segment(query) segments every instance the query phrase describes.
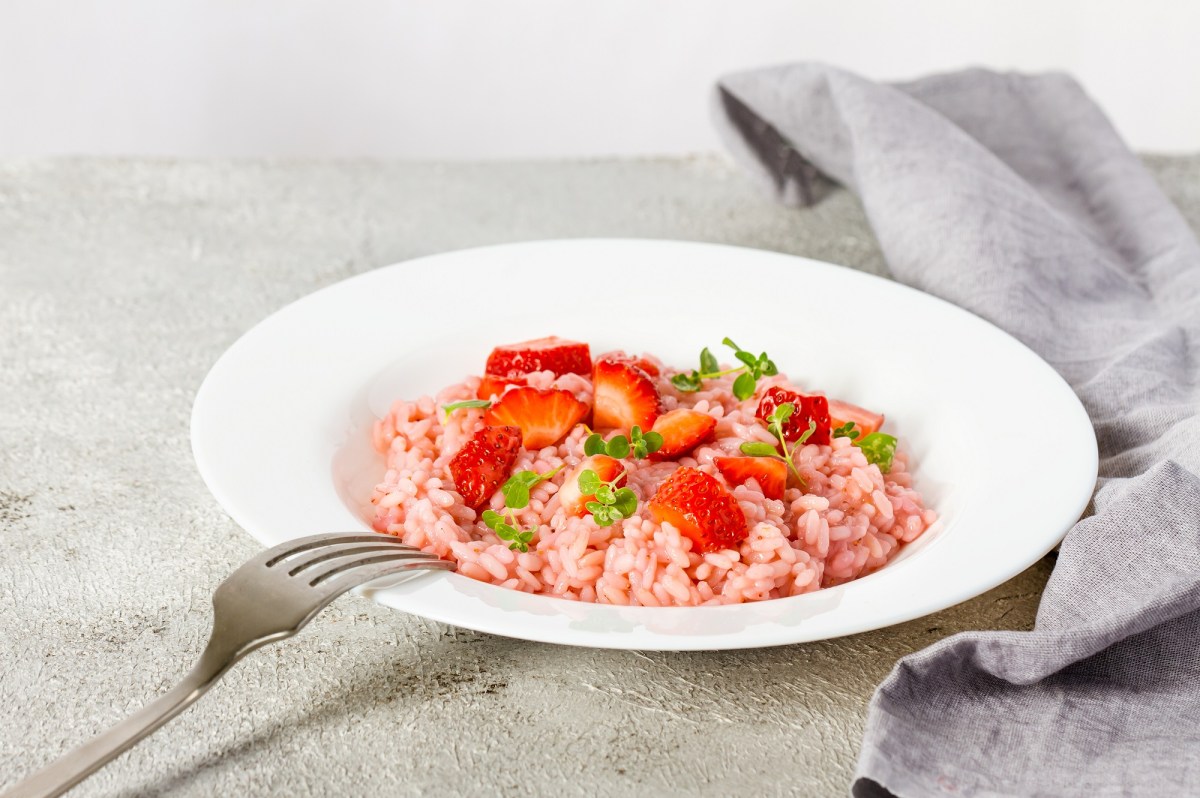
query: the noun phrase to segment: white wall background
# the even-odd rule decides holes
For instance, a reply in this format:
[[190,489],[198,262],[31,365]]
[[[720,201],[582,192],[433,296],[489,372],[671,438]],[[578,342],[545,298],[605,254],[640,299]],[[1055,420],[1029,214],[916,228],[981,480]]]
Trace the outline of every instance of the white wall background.
[[1200,4],[1177,0],[986,0],[350,0],[321,3],[289,0],[0,0],[0,157],[54,154],[129,154],[175,156],[357,156],[470,159],[696,152],[718,148],[708,120],[708,92],[715,77],[725,71],[800,58],[829,61],[884,80],[969,65],[1021,70],[1068,69],[1099,99],[1128,140],[1140,150],[1200,151]]

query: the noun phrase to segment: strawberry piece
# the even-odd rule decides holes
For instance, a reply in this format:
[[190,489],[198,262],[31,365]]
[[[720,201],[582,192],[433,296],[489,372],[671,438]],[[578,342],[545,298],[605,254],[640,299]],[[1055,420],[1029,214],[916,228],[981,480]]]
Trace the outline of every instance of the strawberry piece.
[[661,400],[653,381],[645,371],[627,360],[604,358],[596,361],[593,374],[594,425],[598,428],[616,428],[628,431],[636,424],[644,430],[649,430],[661,412]]
[[525,385],[524,380],[518,379],[509,379],[498,377],[491,375],[484,375],[476,392],[476,398],[487,400],[504,393],[505,389],[510,385]]
[[550,370],[556,377],[571,373],[586,375],[591,372],[592,363],[588,344],[551,336],[545,338],[495,347],[488,357],[485,370],[486,374],[509,378],[518,377],[534,372]]
[[661,524],[669,523],[690,539],[703,551],[712,551],[734,547],[748,536],[746,517],[737,501],[717,479],[697,469],[685,467],[677,470],[661,485],[647,506],[652,518]]
[[485,504],[509,475],[521,448],[521,430],[514,426],[485,426],[480,428],[450,461],[449,468],[455,487],[467,506],[477,510]]
[[646,357],[635,357],[621,350],[614,350],[598,357],[597,359],[620,360],[632,363],[640,368],[653,378],[660,375],[660,369]]
[[829,412],[832,428],[835,429],[852,421],[861,433],[859,439],[879,430],[882,426],[885,418],[883,414],[878,414],[855,405],[837,400],[828,400]]
[[765,391],[756,411],[756,416],[765,423],[777,406],[789,402],[794,405],[794,412],[783,425],[784,438],[789,441],[795,440],[808,430],[811,420],[817,424],[807,443],[825,445],[830,443],[831,425],[828,399],[821,395],[804,395],[776,386]]
[[569,391],[559,389],[543,390],[523,386],[506,391],[483,415],[483,423],[490,425],[512,425],[520,428],[525,449],[535,450],[557,443],[578,423],[586,417],[589,408],[587,404],[580,401]]
[[618,485],[624,482],[624,468],[619,461],[606,455],[593,455],[582,460],[579,465],[568,474],[557,494],[561,505],[568,514],[582,517],[589,514],[585,504],[595,500],[595,494],[582,494],[578,485],[579,476],[586,470],[594,470],[602,481],[610,482],[619,477]]
[[689,452],[700,443],[711,438],[717,424],[716,419],[706,413],[690,409],[680,408],[658,416],[651,429],[663,436],[663,444],[658,451],[649,456],[651,460],[675,459]]
[[728,483],[735,485],[744,484],[752,478],[757,482],[765,497],[778,500],[783,498],[787,480],[787,465],[781,460],[769,457],[717,457],[712,461]]

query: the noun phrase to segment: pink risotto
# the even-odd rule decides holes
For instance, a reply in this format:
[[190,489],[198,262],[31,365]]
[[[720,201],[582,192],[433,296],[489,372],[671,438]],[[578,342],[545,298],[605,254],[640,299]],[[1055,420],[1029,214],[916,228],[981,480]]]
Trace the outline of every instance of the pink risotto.
[[373,444],[386,458],[386,471],[371,498],[374,528],[455,563],[459,574],[506,588],[579,601],[648,606],[696,606],[782,598],[848,582],[883,567],[936,520],[914,487],[904,446],[884,430],[884,415],[823,395],[788,378],[765,353],[752,353],[725,339],[736,360],[721,364],[706,347],[696,369],[677,370],[652,356],[611,352],[593,357],[588,344],[552,337],[494,348],[481,374],[444,388],[434,396],[397,401],[373,429]]

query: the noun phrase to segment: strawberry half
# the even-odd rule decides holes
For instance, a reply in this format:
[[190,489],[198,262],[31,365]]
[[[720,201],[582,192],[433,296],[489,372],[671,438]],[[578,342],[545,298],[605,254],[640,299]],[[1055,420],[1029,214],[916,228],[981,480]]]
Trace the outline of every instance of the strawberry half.
[[630,361],[610,358],[596,360],[593,375],[594,426],[598,428],[615,428],[629,431],[635,424],[645,430],[649,430],[661,412],[661,400],[653,381],[645,371]]
[[873,412],[852,404],[835,400],[829,400],[828,405],[832,428],[835,429],[852,421],[861,433],[859,439],[879,430],[884,422],[885,416]]
[[550,370],[556,377],[571,373],[586,375],[592,370],[589,344],[551,337],[495,347],[488,357],[485,370],[486,374],[509,378],[518,377],[534,372]]
[[525,385],[524,380],[518,379],[509,379],[488,375],[484,375],[477,390],[476,395],[477,398],[486,400],[504,393],[505,389],[510,385]]
[[521,430],[513,426],[485,426],[480,428],[450,461],[449,468],[455,487],[467,506],[476,509],[485,504],[507,478],[521,448]]
[[652,377],[659,376],[660,372],[659,368],[647,358],[643,357],[635,357],[621,350],[614,350],[598,357],[597,359],[621,360],[632,363],[640,368]]
[[821,395],[804,395],[776,386],[765,390],[756,411],[756,416],[765,423],[777,406],[791,402],[794,406],[794,412],[783,425],[784,438],[789,441],[795,440],[808,430],[811,420],[817,424],[807,443],[823,445],[829,445],[831,425],[828,399]]
[[748,535],[746,517],[737,501],[717,479],[697,469],[685,467],[677,470],[662,484],[647,506],[652,518],[660,523],[669,523],[694,542],[702,552],[734,547]]
[[717,424],[716,419],[706,413],[690,409],[680,408],[658,416],[651,429],[663,436],[663,444],[658,451],[649,456],[651,460],[675,459],[689,452],[700,443],[711,438]]
[[535,450],[557,443],[578,423],[586,417],[589,408],[587,404],[580,401],[569,391],[559,389],[541,390],[524,386],[508,390],[484,413],[483,422],[489,425],[513,425],[520,428],[525,449]]
[[733,485],[742,485],[752,478],[757,482],[765,497],[778,500],[783,498],[787,480],[787,466],[784,461],[769,457],[717,457],[712,461],[727,482]]
[[585,504],[595,500],[595,494],[582,494],[578,485],[579,476],[586,470],[594,470],[602,481],[609,482],[622,476],[617,485],[624,481],[623,473],[625,469],[619,461],[606,455],[593,455],[582,460],[579,465],[568,474],[557,494],[561,505],[568,514],[582,517],[589,514]]

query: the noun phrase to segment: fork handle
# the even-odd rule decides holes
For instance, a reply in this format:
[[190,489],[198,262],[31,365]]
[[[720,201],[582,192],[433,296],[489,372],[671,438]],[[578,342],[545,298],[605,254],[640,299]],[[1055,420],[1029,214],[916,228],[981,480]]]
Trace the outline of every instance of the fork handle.
[[152,733],[187,708],[208,690],[245,652],[220,651],[211,640],[197,664],[178,685],[122,721],[60,757],[4,792],[0,798],[48,798],[61,795]]

